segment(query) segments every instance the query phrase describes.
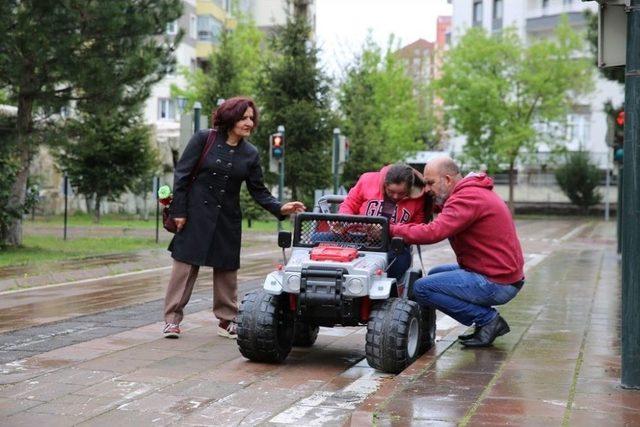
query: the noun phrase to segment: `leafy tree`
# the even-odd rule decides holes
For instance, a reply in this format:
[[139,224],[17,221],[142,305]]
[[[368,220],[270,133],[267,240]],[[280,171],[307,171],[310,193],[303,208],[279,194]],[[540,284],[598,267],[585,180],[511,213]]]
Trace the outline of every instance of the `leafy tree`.
[[363,171],[377,170],[385,164],[395,162],[418,150],[424,146],[424,127],[421,126],[417,101],[413,94],[413,84],[410,78],[406,76],[403,65],[392,53],[393,37],[390,41],[387,50],[383,55],[381,48],[369,36],[365,42],[362,52],[353,65],[348,68],[346,78],[340,87],[339,100],[343,118],[343,131],[349,138],[349,160],[345,167],[343,179],[346,185],[352,185]]
[[425,130],[420,121],[417,101],[413,94],[413,84],[411,79],[406,76],[402,63],[392,54],[393,37],[390,41],[387,50],[383,55],[382,49],[369,36],[364,45],[361,54],[347,70],[346,77],[340,88],[339,97],[340,109],[343,116],[342,131],[350,140],[350,148],[349,160],[345,167],[343,181],[348,185],[352,184],[363,171],[377,170],[385,164],[395,162],[418,150],[424,146],[424,141],[419,140],[424,136]]
[[441,78],[434,83],[436,90],[444,102],[446,118],[456,132],[467,137],[463,151],[470,166],[484,165],[490,172],[504,168],[509,171],[509,205],[513,210],[513,191],[516,161],[527,153],[535,153],[544,142],[552,148],[555,142],[536,131],[536,126],[543,123],[563,122],[577,96],[589,91],[593,84],[593,65],[582,54],[582,38],[571,30],[565,18],[556,29],[555,37],[523,43],[514,29],[506,29],[499,38],[492,36],[480,28],[471,28],[448,53],[443,66]]
[[234,15],[237,19],[235,28],[225,30],[222,34],[219,46],[209,59],[210,64],[205,70],[199,69],[192,71],[185,69],[181,71],[187,81],[187,88],[172,87],[172,95],[187,98],[186,108],[191,108],[196,101],[200,101],[203,106],[203,111],[209,112],[216,108],[218,99],[227,99],[233,96],[242,95],[255,96],[258,76],[259,59],[267,54],[264,49],[263,40],[263,33],[258,29],[250,16],[241,13],[234,4]]
[[274,55],[264,62],[258,85],[258,100],[261,107],[261,124],[253,140],[265,150],[268,143],[268,134],[274,132],[280,124],[285,126],[286,184],[291,190],[293,199],[301,199],[310,204],[313,199],[313,189],[324,188],[328,183],[330,174],[332,129],[336,125],[330,109],[329,81],[318,65],[318,50],[310,39],[311,29],[305,17],[301,14],[288,17],[286,25],[278,29],[274,36],[268,40]]
[[150,133],[148,127],[143,124],[140,112],[134,113],[127,108],[113,110],[108,114],[82,113],[67,125],[67,134],[72,138],[60,145],[56,155],[62,170],[67,174],[76,191],[95,203],[93,211],[97,223],[100,219],[100,207],[103,200],[115,200],[124,192],[133,188],[141,178],[147,178],[157,169],[158,161],[150,142]]
[[[78,108],[108,101],[114,105],[134,105],[147,96],[152,85],[163,77],[173,66],[172,50],[181,37],[171,40],[162,37],[168,23],[177,19],[182,13],[182,0],[5,0],[0,3],[0,90],[8,91],[10,100],[18,109],[15,131],[17,141],[19,166],[8,203],[11,209],[17,209],[25,203],[25,191],[32,154],[44,136],[36,134],[43,125],[38,121],[45,116],[56,112],[73,101]],[[6,241],[12,245],[20,245],[22,238],[21,221],[15,218],[7,231]]]
[[570,200],[574,204],[578,206],[586,213],[589,207],[599,203],[602,199],[602,195],[598,192],[597,188],[599,184],[601,175],[598,166],[592,163],[587,152],[581,151],[570,153],[566,159],[566,163],[558,167],[555,174],[558,183],[560,187]]
[[[590,49],[594,56],[594,63],[597,64],[598,46],[598,15],[589,10],[585,10],[584,14],[588,24],[586,34]],[[603,68],[599,68],[599,73],[609,80],[615,81],[624,84],[625,80],[625,66],[620,66]]]

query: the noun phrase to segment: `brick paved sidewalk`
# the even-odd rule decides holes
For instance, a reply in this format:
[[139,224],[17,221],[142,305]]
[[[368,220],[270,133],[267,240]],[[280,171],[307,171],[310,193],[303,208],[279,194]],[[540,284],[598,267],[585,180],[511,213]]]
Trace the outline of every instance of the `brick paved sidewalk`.
[[[0,425],[123,425],[251,426],[256,425],[394,426],[415,425],[595,425],[640,425],[640,391],[623,390],[619,387],[620,359],[619,266],[612,237],[615,230],[611,223],[559,224],[532,222],[519,224],[527,250],[527,283],[520,295],[501,310],[513,332],[498,339],[492,349],[463,349],[454,339],[463,328],[450,328],[443,337],[443,320],[438,323],[440,339],[435,348],[398,376],[380,374],[367,366],[364,357],[364,328],[323,328],[317,344],[310,348],[296,348],[281,366],[249,362],[240,356],[234,342],[214,335],[215,320],[208,310],[189,315],[183,325],[185,332],[178,341],[160,338],[161,322],[78,343],[0,365]],[[557,227],[549,237],[542,232]]]
[[426,355],[364,402],[352,415],[351,425],[458,425],[613,426],[640,425],[640,391],[620,388],[620,282],[619,263],[608,224],[601,224],[590,237],[578,236],[576,241],[563,247],[531,269],[523,291],[500,311],[511,325],[511,333],[496,340],[492,348],[466,349],[458,343],[454,335],[437,344],[449,347],[443,353]]

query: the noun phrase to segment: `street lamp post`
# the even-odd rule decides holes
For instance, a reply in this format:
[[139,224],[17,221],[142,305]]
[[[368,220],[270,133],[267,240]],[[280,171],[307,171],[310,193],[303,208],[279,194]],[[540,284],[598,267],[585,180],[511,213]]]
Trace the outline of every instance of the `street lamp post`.
[[200,102],[196,101],[194,104],[194,133],[199,131],[200,129],[200,115],[202,106]]
[[[285,157],[283,154],[279,160],[279,176],[278,195],[278,199],[280,203],[284,203],[284,194],[283,196],[284,188],[285,162]],[[285,137],[285,128],[283,125],[279,125],[277,129],[278,133],[282,135],[283,141]],[[281,231],[282,227],[281,221],[278,221],[278,231]]]
[[621,228],[622,244],[622,335],[621,358],[621,379],[622,387],[640,389],[640,265],[638,261],[640,250],[640,161],[638,154],[640,150],[640,0],[629,0],[627,12],[627,41],[626,50],[624,142],[624,162],[622,186],[622,224]]
[[334,194],[338,194],[339,188],[339,155],[340,133],[340,128],[334,128],[333,133],[333,179],[334,177],[333,192]]

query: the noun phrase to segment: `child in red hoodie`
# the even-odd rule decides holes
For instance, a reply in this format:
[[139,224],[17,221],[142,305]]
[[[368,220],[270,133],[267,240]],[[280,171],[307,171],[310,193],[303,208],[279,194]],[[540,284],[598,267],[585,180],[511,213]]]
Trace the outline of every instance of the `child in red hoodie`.
[[463,344],[470,347],[479,347],[491,345],[495,338],[509,332],[509,326],[492,306],[506,303],[518,293],[523,283],[523,254],[512,217],[506,204],[493,190],[493,181],[484,174],[470,174],[463,178],[452,158],[443,157],[432,160],[425,168],[425,191],[431,192],[441,210],[436,219],[427,224],[396,225],[391,227],[391,235],[403,237],[407,243],[430,244],[448,239],[456,255],[457,264],[439,266],[429,271],[428,275],[414,283],[414,293],[420,304],[437,308],[465,325],[477,325],[474,334],[459,336]]
[[[362,174],[355,186],[351,188],[346,198],[339,208],[339,213],[355,215],[384,216],[389,220],[389,224],[418,224],[423,222],[425,217],[424,206],[424,182],[420,173],[407,164],[397,163],[390,166],[386,166],[377,172],[369,172]],[[388,277],[400,279],[411,265],[412,257],[408,245],[392,262],[387,272]]]

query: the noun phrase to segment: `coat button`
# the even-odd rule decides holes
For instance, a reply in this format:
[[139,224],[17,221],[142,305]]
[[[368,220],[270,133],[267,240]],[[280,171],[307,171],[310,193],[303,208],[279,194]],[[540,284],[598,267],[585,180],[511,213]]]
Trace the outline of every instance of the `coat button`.
[[209,189],[211,190],[214,188],[211,186],[209,186]]
[[218,203],[217,208],[221,208],[221,205],[219,204]]
[[218,163],[221,163],[221,161],[222,160],[218,159],[217,158],[216,163],[220,164]]
[[215,172],[213,172],[213,176],[216,176],[218,174]]
[[227,165],[228,167],[232,167],[232,163],[228,163]]
[[204,203],[206,206],[208,203],[208,201],[205,200]]
[[226,180],[230,179],[229,178],[229,176],[227,175],[223,178]]
[[231,154],[233,154],[235,152],[232,148],[229,152]]
[[223,194],[225,193],[225,190],[220,190],[220,193]]

